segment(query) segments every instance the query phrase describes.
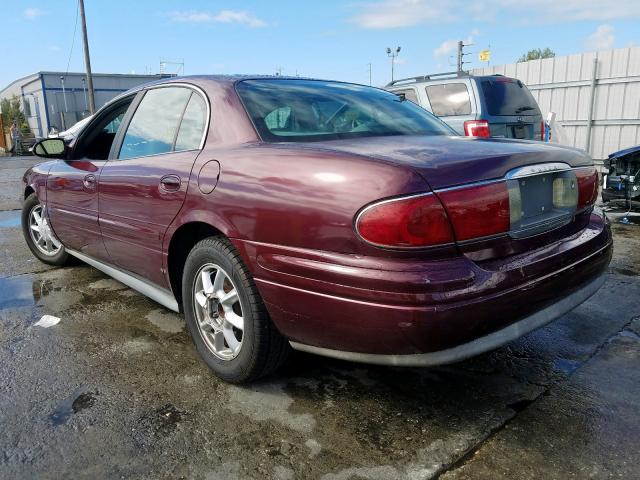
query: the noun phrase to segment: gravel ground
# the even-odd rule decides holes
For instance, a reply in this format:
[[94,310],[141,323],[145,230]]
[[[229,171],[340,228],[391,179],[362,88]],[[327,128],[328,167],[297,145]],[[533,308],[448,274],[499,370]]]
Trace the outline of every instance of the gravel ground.
[[[185,329],[183,319],[86,265],[53,270],[33,259],[22,239],[19,223],[19,178],[34,159],[0,159],[0,478],[119,478],[280,479],[319,478],[330,480],[366,479],[567,478],[640,478],[640,226],[615,224],[615,253],[605,286],[586,303],[552,324],[498,350],[452,366],[427,369],[397,369],[357,365],[299,354],[276,376],[247,387],[230,386],[216,379],[198,358]],[[35,324],[45,315],[57,316],[61,322],[46,329]]]

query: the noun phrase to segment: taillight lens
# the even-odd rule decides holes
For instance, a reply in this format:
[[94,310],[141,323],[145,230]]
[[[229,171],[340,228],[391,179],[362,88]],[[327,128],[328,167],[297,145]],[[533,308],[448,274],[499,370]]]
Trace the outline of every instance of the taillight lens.
[[540,140],[545,141],[547,140],[546,135],[546,123],[543,119],[540,124],[540,128],[541,134]]
[[490,137],[490,132],[489,125],[488,121],[484,120],[476,120],[472,121],[464,121],[464,131],[466,136],[475,137]]
[[446,214],[438,198],[432,194],[422,195],[384,201],[365,208],[358,216],[356,222],[356,230],[363,239],[375,245],[387,247],[424,247],[450,243],[454,241],[449,222]]
[[499,182],[484,185],[480,185],[443,191],[439,193],[440,198],[444,204],[454,229],[456,240],[461,241],[504,233],[510,230],[510,211],[509,192],[506,182]]
[[599,189],[598,180],[598,173],[595,167],[577,169],[575,172],[578,185],[578,202],[577,209],[581,210],[594,204],[597,198]]

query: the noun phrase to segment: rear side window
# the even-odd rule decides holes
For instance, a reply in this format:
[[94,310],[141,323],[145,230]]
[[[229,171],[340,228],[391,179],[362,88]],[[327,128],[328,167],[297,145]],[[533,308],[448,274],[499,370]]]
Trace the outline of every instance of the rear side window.
[[469,93],[466,85],[462,83],[451,83],[445,84],[426,86],[426,90],[433,113],[438,116],[452,116],[469,115],[471,112],[471,105]]
[[392,93],[394,93],[398,95],[404,95],[404,98],[414,103],[419,105],[419,103],[416,92],[412,89],[409,89],[405,90],[396,90]]
[[203,135],[205,126],[206,106],[202,97],[198,94],[194,92],[191,96],[180,125],[177,138],[176,139],[175,150],[178,151],[190,150],[199,148]]
[[144,96],[134,114],[125,134],[118,158],[123,159],[160,154],[172,151],[179,123],[192,91],[186,88],[168,87],[149,90]]
[[525,85],[518,80],[502,77],[496,77],[495,79],[485,80],[481,81],[481,86],[487,108],[490,115],[500,116],[515,115],[523,116],[530,115],[540,115],[540,110],[534,98]]

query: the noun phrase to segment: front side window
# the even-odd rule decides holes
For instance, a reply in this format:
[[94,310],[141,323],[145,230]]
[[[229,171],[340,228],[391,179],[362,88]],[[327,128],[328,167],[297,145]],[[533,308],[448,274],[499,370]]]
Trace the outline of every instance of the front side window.
[[[133,99],[132,97],[120,101],[107,111],[99,113],[97,118],[91,117],[82,121],[77,124],[64,134],[64,138],[72,138],[76,135],[79,135],[79,139],[74,150],[73,159],[86,158],[96,160],[105,160],[107,159],[118,130],[123,118]],[[92,123],[86,129],[85,126],[88,122]]]
[[455,134],[448,126],[420,107],[391,93],[375,88],[352,84],[312,80],[282,79],[265,79],[261,80],[245,80],[237,83],[236,89],[262,140],[274,142],[298,142],[330,140],[348,138],[400,135],[450,135]]
[[118,158],[123,159],[160,154],[172,151],[179,123],[192,91],[186,88],[172,87],[163,87],[147,91],[134,114],[125,134]]
[[462,83],[447,83],[449,84],[430,85],[426,87],[426,91],[433,113],[438,116],[452,116],[469,115],[471,112],[471,104],[468,90],[466,85]]

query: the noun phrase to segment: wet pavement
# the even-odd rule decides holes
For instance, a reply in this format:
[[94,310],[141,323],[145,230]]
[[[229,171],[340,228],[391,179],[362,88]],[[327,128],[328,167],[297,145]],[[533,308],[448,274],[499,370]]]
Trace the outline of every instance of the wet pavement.
[[[21,238],[18,181],[30,160],[0,160],[0,467],[0,478],[125,478],[274,479],[321,478],[327,480],[369,479],[580,478],[640,478],[640,226],[615,224],[616,250],[605,287],[585,304],[550,325],[496,351],[456,365],[429,369],[396,369],[352,364],[299,354],[276,376],[247,387],[229,386],[214,377],[196,355],[182,318],[86,265],[52,269],[34,260]],[[45,314],[60,320],[47,328],[35,325]]]

